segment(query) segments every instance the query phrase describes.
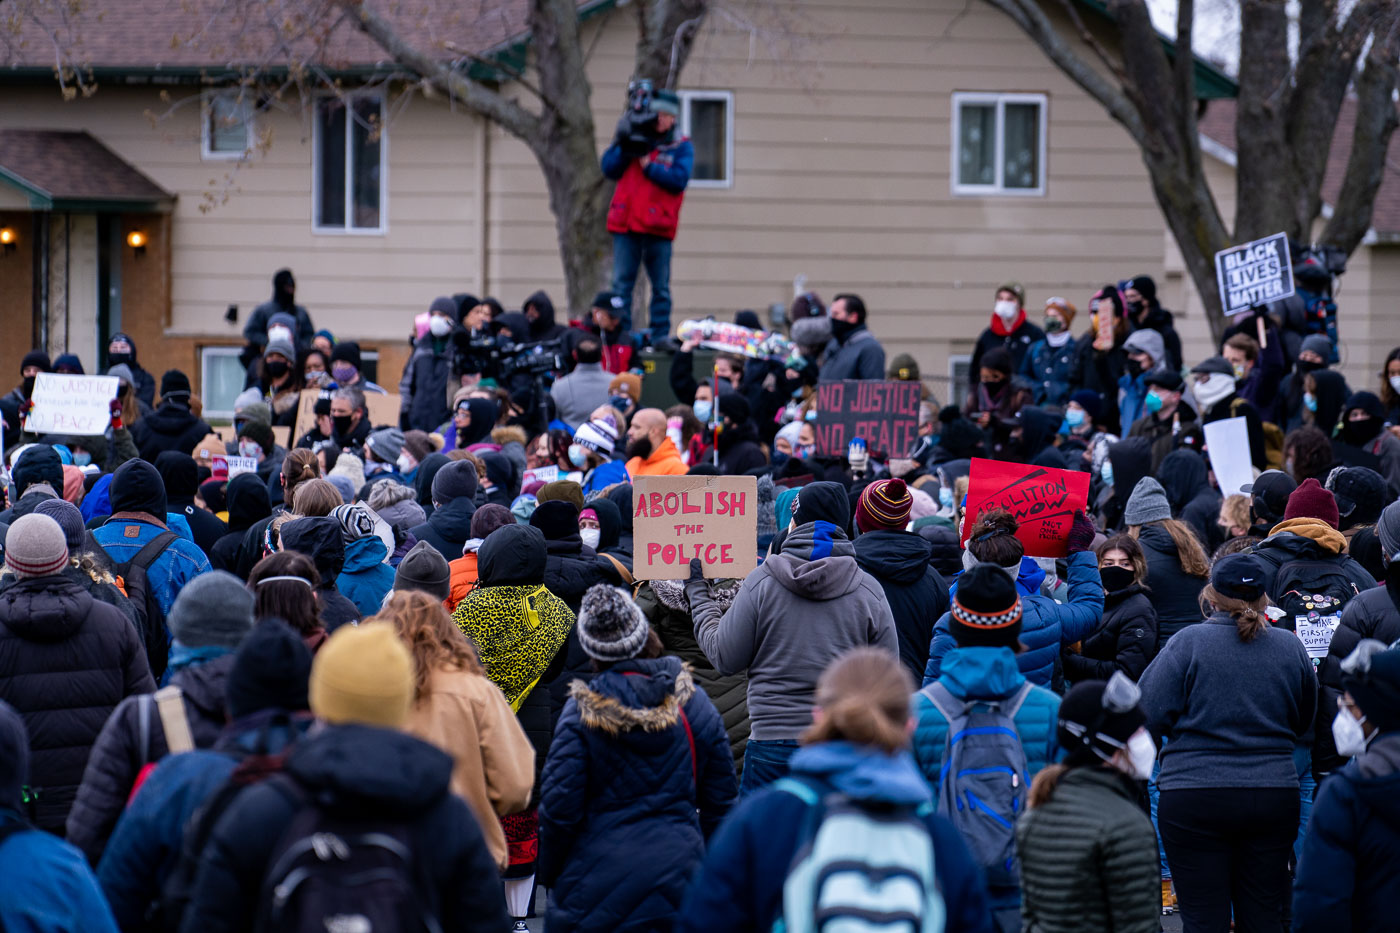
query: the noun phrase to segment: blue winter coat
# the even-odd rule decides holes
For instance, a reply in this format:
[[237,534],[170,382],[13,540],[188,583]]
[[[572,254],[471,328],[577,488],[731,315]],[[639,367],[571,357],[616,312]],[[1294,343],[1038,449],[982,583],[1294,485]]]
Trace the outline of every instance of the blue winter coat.
[[355,604],[363,617],[369,617],[380,610],[385,596],[394,585],[395,571],[385,562],[388,555],[384,541],[376,535],[368,535],[345,544],[345,562],[341,572],[336,579],[336,584],[341,593]]
[[1145,382],[1146,374],[1140,374],[1133,378],[1125,374],[1119,377],[1118,385],[1121,392],[1119,399],[1120,419],[1120,425],[1129,426],[1146,413],[1144,405],[1148,387]]
[[[181,536],[179,525],[171,524],[169,529],[179,535],[148,568],[146,574],[151,589],[163,613],[167,616],[180,589],[197,576],[213,569],[208,558],[194,542],[186,523]],[[123,519],[109,522],[91,533],[116,564],[133,558],[145,544],[165,530],[153,522]],[[129,536],[130,529],[136,529],[135,536]]]
[[1038,340],[1031,345],[1023,359],[1020,372],[1034,388],[1033,404],[1062,406],[1066,404],[1077,377],[1077,362],[1078,346],[1072,336],[1062,347],[1053,347],[1044,339]]
[[[795,857],[807,838],[803,834],[810,812],[809,804],[790,792],[769,787],[748,796],[716,833],[701,869],[690,887],[675,928],[680,933],[763,933],[775,929],[783,908],[783,886]],[[930,791],[907,754],[893,756],[844,742],[834,742],[802,748],[791,758],[791,775],[829,787],[855,800],[918,808],[931,803]],[[962,933],[990,933],[994,929],[981,874],[956,829],[929,808],[923,817],[932,836],[935,872],[946,913],[946,930]]]
[[[32,829],[15,832],[0,848],[0,877],[5,878],[11,896],[0,897],[0,929],[25,933],[114,933],[118,930],[110,910],[83,856],[76,848],[46,832]],[[0,808],[0,825],[7,825],[18,818],[15,811]]]
[[589,496],[600,492],[604,489],[615,484],[630,482],[630,477],[622,460],[613,460],[602,463],[587,474],[582,485],[584,495]]
[[[1045,574],[1030,559],[1024,559],[1016,585],[1023,603],[1023,620],[1020,640],[1025,650],[1015,658],[1020,671],[1035,685],[1050,687],[1061,645],[1073,644],[1092,634],[1101,622],[1104,608],[1104,593],[1094,553],[1085,551],[1068,557],[1068,603],[1061,604],[1038,593]],[[951,613],[944,613],[937,623],[923,680],[925,687],[939,678],[944,656],[957,645],[950,631]]]
[[1376,738],[1366,752],[1325,779],[1312,809],[1295,882],[1293,909],[1294,930],[1300,933],[1394,929],[1396,904],[1400,902],[1400,734],[1391,732]]
[[722,720],[706,693],[695,688],[690,671],[675,657],[625,661],[587,683],[575,682],[556,728],[542,776],[539,809],[539,881],[553,890],[546,925],[551,932],[588,931],[667,933],[680,907],[689,878],[704,855],[704,843],[738,796],[733,761]]

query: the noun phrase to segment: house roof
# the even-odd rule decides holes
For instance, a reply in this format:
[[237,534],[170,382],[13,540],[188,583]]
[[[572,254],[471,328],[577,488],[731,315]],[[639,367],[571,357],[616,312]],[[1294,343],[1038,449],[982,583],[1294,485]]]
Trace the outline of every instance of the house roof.
[[85,132],[71,131],[0,129],[0,184],[15,188],[25,195],[34,210],[168,210],[175,197]]
[[[1400,134],[1392,134],[1384,166],[1382,180],[1373,203],[1372,229],[1379,238],[1400,238]],[[1351,152],[1357,112],[1356,99],[1349,97],[1344,100],[1335,126],[1322,186],[1322,197],[1325,203],[1333,205],[1340,193]],[[1232,160],[1236,151],[1236,103],[1232,100],[1219,100],[1211,103],[1199,121],[1199,132],[1227,151],[1223,154]]]
[[[286,72],[290,60],[312,60],[333,77],[367,76],[396,70],[390,57],[348,17],[334,21],[325,35],[315,33],[327,23],[319,22],[310,27],[287,25],[266,15],[271,6],[260,3],[230,3],[226,0],[124,0],[119,4],[81,4],[52,38],[31,21],[22,22],[17,35],[0,42],[0,79],[54,79],[56,41],[66,60],[99,80],[117,77],[183,80],[217,80],[253,66],[272,74]],[[376,6],[411,44],[435,50],[445,62],[475,55],[520,65],[527,41],[527,0],[408,0]],[[618,0],[578,0],[582,18],[615,6]],[[473,66],[474,77],[505,77],[478,63]]]

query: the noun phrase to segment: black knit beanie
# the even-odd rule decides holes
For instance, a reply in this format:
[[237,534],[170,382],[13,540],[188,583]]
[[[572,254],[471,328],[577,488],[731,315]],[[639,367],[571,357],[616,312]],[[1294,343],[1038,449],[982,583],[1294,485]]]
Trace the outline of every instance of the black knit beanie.
[[958,577],[956,593],[951,606],[950,631],[959,647],[1007,647],[1018,650],[1023,621],[1023,608],[1015,584],[1004,570],[994,564],[978,563]]
[[302,638],[284,621],[274,618],[262,619],[240,646],[226,680],[226,699],[230,717],[235,720],[266,709],[301,711],[309,709],[308,686],[312,658]]

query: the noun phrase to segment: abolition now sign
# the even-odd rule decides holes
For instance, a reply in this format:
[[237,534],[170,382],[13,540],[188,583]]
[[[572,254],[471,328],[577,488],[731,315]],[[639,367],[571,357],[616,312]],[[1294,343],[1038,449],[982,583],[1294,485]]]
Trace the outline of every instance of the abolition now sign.
[[639,579],[684,579],[689,576],[691,559],[699,559],[708,578],[744,578],[757,564],[757,479],[753,476],[639,476],[634,482],[634,578]]
[[977,519],[984,511],[1007,510],[1019,522],[1016,538],[1022,542],[1025,554],[1032,557],[1063,557],[1067,554],[1066,540],[1075,512],[1086,508],[1090,481],[1089,473],[977,458],[972,460],[962,540],[964,546]]
[[868,450],[896,458],[905,457],[917,441],[917,427],[922,388],[920,383],[906,381],[844,380],[818,384],[816,392],[817,419],[814,425],[817,454],[823,456],[845,456],[852,438],[864,438]]
[[1217,277],[1222,305],[1226,316],[1240,314],[1273,301],[1284,299],[1294,294],[1293,274],[1287,234],[1280,233],[1269,237],[1225,249],[1215,255]]

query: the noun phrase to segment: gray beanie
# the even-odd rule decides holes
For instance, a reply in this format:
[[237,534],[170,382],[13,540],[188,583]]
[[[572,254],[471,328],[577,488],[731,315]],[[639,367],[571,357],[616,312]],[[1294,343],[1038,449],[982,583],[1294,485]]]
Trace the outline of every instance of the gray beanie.
[[70,556],[83,550],[86,538],[86,527],[79,508],[66,500],[59,498],[44,499],[33,511],[37,513],[47,515],[56,521],[63,531]]
[[1151,477],[1145,477],[1137,483],[1127,501],[1122,519],[1125,526],[1137,526],[1172,518],[1171,511],[1165,491],[1158,481]]
[[772,476],[764,475],[758,479],[756,507],[757,521],[756,533],[759,538],[770,537],[777,534],[775,499],[776,492]]
[[236,649],[254,627],[254,596],[238,578],[224,571],[212,571],[196,577],[181,589],[166,620],[172,637],[186,647],[213,646]]
[[590,588],[583,597],[577,619],[577,629],[581,647],[590,658],[605,662],[617,662],[635,657],[645,645],[649,628],[646,619],[625,590],[606,584],[597,584]]
[[1311,334],[1302,340],[1299,352],[1310,351],[1315,353],[1321,357],[1325,363],[1332,359],[1333,345],[1330,339],[1325,334]]
[[384,428],[372,432],[368,438],[367,445],[378,461],[389,464],[394,464],[402,451],[404,443],[404,434],[399,428]]
[[31,513],[15,520],[9,527],[5,537],[4,564],[16,577],[27,578],[48,576],[60,573],[67,564],[69,555],[63,530],[54,519],[48,516]]
[[1377,526],[1377,534],[1383,548],[1385,558],[1389,561],[1400,560],[1400,500],[1390,504],[1382,511]]
[[422,591],[440,600],[446,600],[451,594],[451,570],[445,557],[426,541],[420,541],[403,557],[396,571],[393,586],[394,592]]
[[466,459],[447,463],[435,474],[431,487],[431,499],[439,505],[445,505],[458,498],[474,498],[478,485],[478,478],[475,465]]

